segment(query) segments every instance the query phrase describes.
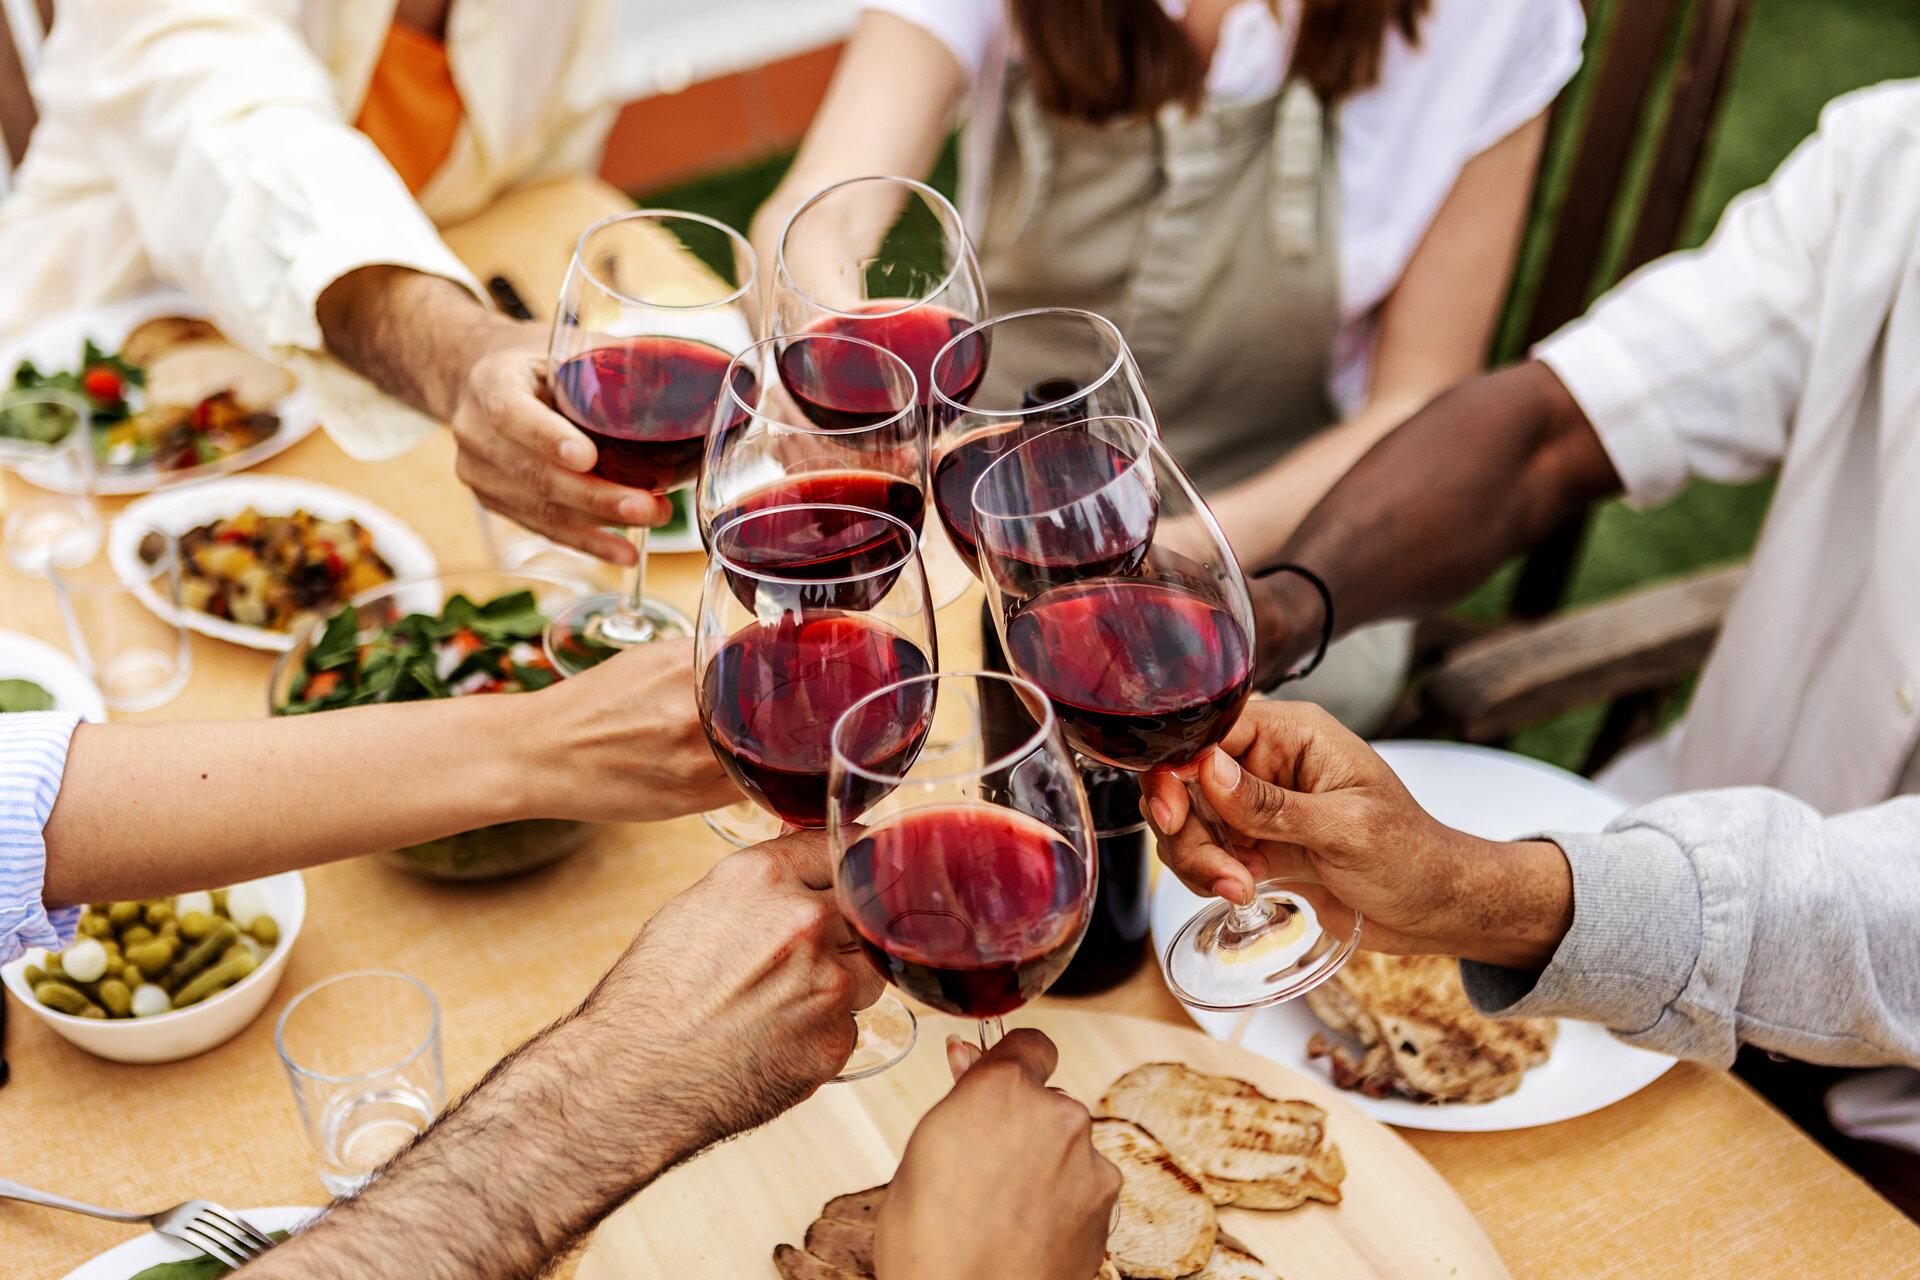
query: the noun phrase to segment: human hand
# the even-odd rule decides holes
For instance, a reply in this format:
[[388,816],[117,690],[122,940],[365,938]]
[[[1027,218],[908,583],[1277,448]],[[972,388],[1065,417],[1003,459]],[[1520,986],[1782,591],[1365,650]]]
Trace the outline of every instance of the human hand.
[[509,333],[471,365],[450,422],[457,449],[456,474],[485,506],[559,543],[618,564],[633,564],[636,555],[630,542],[605,525],[659,525],[671,517],[671,505],[664,497],[610,482],[591,474],[598,454],[592,441],[551,407],[544,341],[529,323]]
[[802,1101],[843,1067],[855,1044],[854,1012],[879,998],[885,982],[861,954],[833,900],[827,838],[823,832],[799,832],[733,853],[660,909],[590,997],[579,1014],[603,1043],[614,1043],[638,1068],[646,1090],[646,1123],[669,1128],[680,1156],[763,1123]]
[[919,1123],[893,1179],[875,1229],[875,1270],[880,1280],[982,1280],[1016,1275],[1026,1280],[1090,1280],[1100,1267],[1121,1183],[1120,1172],[1093,1147],[1088,1109],[1064,1094],[1044,1087],[1059,1058],[1055,1045],[1039,1031],[1015,1029],[987,1054],[957,1042],[949,1046],[949,1062],[958,1083]]
[[1199,821],[1191,821],[1186,786],[1166,770],[1143,777],[1144,809],[1158,832],[1160,857],[1190,889],[1243,902],[1250,899],[1254,882],[1272,877],[1320,881],[1327,892],[1305,891],[1317,909],[1338,919],[1344,908],[1358,909],[1366,921],[1363,945],[1376,950],[1412,954],[1451,954],[1515,965],[1543,962],[1571,922],[1571,878],[1558,847],[1544,841],[1505,843],[1482,840],[1445,826],[1425,812],[1379,755],[1322,709],[1305,702],[1255,700],[1197,771],[1202,794],[1233,834],[1231,850],[1222,849]]
[[716,757],[699,719],[695,696],[694,643],[691,639],[665,639],[618,653],[596,667],[511,703],[529,779],[528,802],[543,816],[606,822],[661,820],[724,806],[742,797]]

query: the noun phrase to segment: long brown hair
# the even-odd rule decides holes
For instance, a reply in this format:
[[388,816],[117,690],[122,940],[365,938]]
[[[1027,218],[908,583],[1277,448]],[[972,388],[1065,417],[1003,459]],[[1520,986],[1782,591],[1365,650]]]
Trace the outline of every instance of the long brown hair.
[[[1012,16],[1041,105],[1055,113],[1091,121],[1146,114],[1171,101],[1197,106],[1204,93],[1207,68],[1189,37],[1157,0],[1010,0]],[[1378,82],[1386,37],[1396,28],[1412,43],[1432,0],[1302,0],[1304,9],[1291,70],[1329,104]]]

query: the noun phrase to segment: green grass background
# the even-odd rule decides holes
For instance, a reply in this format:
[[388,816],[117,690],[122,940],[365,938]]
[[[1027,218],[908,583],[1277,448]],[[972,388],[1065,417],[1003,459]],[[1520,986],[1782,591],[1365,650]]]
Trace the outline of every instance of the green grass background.
[[[1885,79],[1920,75],[1920,0],[1756,0],[1696,195],[1685,240],[1690,245],[1705,240],[1729,198],[1766,180],[1773,168],[1814,128],[1822,105],[1842,92]],[[1615,501],[1598,510],[1570,588],[1572,603],[1596,601],[1649,581],[1748,554],[1771,492],[1771,485],[1720,486],[1701,483],[1658,510],[1634,513]],[[646,203],[704,211],[742,229],[792,158],[784,154],[645,197]],[[1591,707],[1521,734],[1517,748],[1568,767],[1576,766],[1599,722],[1600,709]],[[1468,615],[1495,615],[1510,590],[1514,566],[1507,566],[1461,607]],[[1540,217],[1521,259],[1519,292],[1523,294],[1544,253],[1544,217]],[[1589,52],[1603,39],[1613,6],[1634,0],[1609,0],[1599,6],[1589,36]],[[949,145],[933,177],[934,184],[951,193],[955,176],[953,150]],[[1558,138],[1545,175],[1549,188],[1563,174],[1568,151]],[[1512,350],[1509,325],[1502,349]]]

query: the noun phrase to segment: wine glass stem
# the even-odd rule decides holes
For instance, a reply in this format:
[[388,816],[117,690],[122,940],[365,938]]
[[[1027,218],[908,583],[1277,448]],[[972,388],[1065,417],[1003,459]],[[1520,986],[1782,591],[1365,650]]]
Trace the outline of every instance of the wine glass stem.
[[[1250,903],[1233,905],[1221,930],[1223,942],[1230,943],[1234,939],[1260,930],[1274,918],[1275,908],[1267,899],[1259,895],[1257,889]],[[1203,824],[1214,843],[1230,853],[1234,847],[1231,830],[1207,799],[1196,778],[1186,781],[1191,812]]]
[[980,1047],[983,1052],[989,1051],[1005,1034],[1003,1021],[1000,1017],[980,1018],[978,1026],[978,1039]]
[[619,613],[619,620],[622,631],[641,640],[650,638],[653,626],[645,611],[645,591],[647,574],[649,526],[637,525],[628,530],[636,553],[635,563],[628,571]]

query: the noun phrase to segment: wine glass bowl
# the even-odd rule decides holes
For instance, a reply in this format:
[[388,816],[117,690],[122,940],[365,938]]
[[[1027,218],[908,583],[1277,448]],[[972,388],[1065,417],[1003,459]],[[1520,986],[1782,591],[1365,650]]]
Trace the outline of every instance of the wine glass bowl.
[[[735,353],[750,344],[758,306],[751,248],[737,232],[706,216],[667,210],[637,210],[605,218],[582,233],[565,279],[549,343],[549,378],[554,408],[592,440],[596,451],[593,474],[614,483],[659,495],[692,482],[698,472],[724,386],[754,374],[732,360]],[[637,556],[623,593],[589,596],[551,620],[546,650],[559,669],[570,675],[616,651],[668,634],[690,635],[693,625],[680,612],[645,596],[646,529],[632,531]]]
[[[930,375],[932,394],[932,498],[944,530],[959,556],[978,572],[972,513],[973,486],[996,460],[1032,436],[1059,425],[1101,416],[1127,416],[1157,430],[1141,376],[1123,336],[1112,322],[1094,313],[1070,308],[1039,308],[994,318],[963,332],[934,358]],[[993,355],[967,398],[949,397],[943,389],[958,379],[976,351]]]
[[[723,766],[753,801],[795,827],[825,828],[830,734],[842,713],[871,694],[937,668],[937,649],[916,541],[909,527],[891,516],[851,506],[771,507],[742,515],[714,531],[696,638],[701,722]],[[910,688],[889,701],[868,702],[858,758],[883,771],[916,753],[927,731],[930,708],[915,705]],[[819,561],[796,568],[783,554],[759,561],[754,554],[802,521],[836,522],[847,545],[858,544],[836,576],[820,572]]]
[[[1087,757],[1130,771],[1168,770],[1187,780],[1194,814],[1223,849],[1233,840],[1193,780],[1200,762],[1225,736],[1251,696],[1254,630],[1250,599],[1236,560],[1195,487],[1142,420],[1104,416],[1054,427],[1017,443],[984,469],[971,495],[981,575],[1008,666],[1046,694],[1068,743]],[[1336,972],[1358,941],[1359,916],[1340,934],[1322,924],[1300,881],[1267,880],[1247,904],[1214,903],[1187,922],[1170,943],[1163,964],[1172,990],[1185,1003],[1212,1009],[1252,1007],[1298,996]]]
[[[829,827],[837,901],[869,959],[900,989],[943,1012],[980,1019],[983,1048],[999,1034],[999,1018],[1042,993],[1068,964],[1088,925],[1095,886],[1093,831],[1079,777],[1043,695],[1018,677],[982,672],[930,674],[905,683],[932,693],[935,729],[925,747],[903,768],[879,769],[860,758],[866,704],[856,703],[835,727],[829,789]],[[876,704],[897,690],[869,695]]]
[[[915,373],[923,407],[933,402],[928,374],[935,355],[986,313],[986,293],[978,262],[953,204],[924,183],[891,175],[848,179],[821,190],[796,209],[783,229],[776,253],[770,331],[780,336],[816,331],[863,338],[899,355]],[[947,396],[964,402],[985,370],[985,343],[976,340],[948,364]]]

